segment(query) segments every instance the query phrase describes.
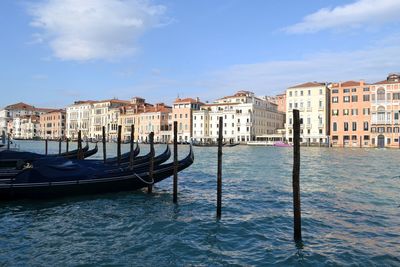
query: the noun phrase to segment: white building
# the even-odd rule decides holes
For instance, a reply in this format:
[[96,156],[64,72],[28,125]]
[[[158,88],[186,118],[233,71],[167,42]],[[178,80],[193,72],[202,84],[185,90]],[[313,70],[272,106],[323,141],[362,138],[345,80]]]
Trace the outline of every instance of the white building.
[[82,132],[82,137],[89,137],[89,131],[91,126],[90,121],[91,123],[90,116],[94,101],[76,101],[73,105],[66,107],[66,134],[67,138],[77,139],[79,130],[83,131]]
[[284,120],[284,114],[277,111],[277,105],[269,101],[265,98],[254,97],[254,93],[246,91],[238,91],[235,95],[222,98],[211,104],[205,104],[197,111],[193,111],[193,140],[200,142],[217,141],[218,135],[219,117],[223,117],[224,142],[232,141],[244,143],[255,140],[256,136],[273,133],[278,129],[283,128]]
[[12,123],[13,125],[13,130],[12,137],[15,139],[32,139],[39,138],[40,136],[40,120],[39,116],[33,115],[25,115],[14,118]]
[[286,137],[289,142],[292,142],[293,136],[293,109],[298,109],[300,112],[300,117],[302,121],[301,128],[301,142],[309,144],[328,144],[329,140],[329,127],[330,123],[329,118],[329,99],[330,91],[326,83],[310,82],[290,87],[286,91],[286,108],[287,112],[286,117]]

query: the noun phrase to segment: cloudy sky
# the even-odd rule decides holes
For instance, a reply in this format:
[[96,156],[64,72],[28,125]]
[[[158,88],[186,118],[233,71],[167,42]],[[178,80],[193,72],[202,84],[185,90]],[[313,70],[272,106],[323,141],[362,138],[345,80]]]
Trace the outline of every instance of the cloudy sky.
[[204,101],[230,94],[240,89],[250,90],[260,95],[273,95],[284,91],[288,86],[309,81],[337,81],[365,79],[368,83],[383,80],[389,72],[400,72],[400,0],[307,0],[253,1],[237,0],[64,0],[1,0],[0,5],[0,106],[22,101],[38,106],[61,107],[71,104],[74,100],[115,98],[128,99],[134,96],[142,96],[150,102],[162,102],[171,103],[175,97],[199,97]]

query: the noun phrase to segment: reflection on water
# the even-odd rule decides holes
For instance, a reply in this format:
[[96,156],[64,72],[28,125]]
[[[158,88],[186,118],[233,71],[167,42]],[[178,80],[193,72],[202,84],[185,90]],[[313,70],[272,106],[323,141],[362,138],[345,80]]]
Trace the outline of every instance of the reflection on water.
[[[143,191],[69,198],[45,202],[33,201],[21,201],[0,204],[0,265],[138,265],[143,266],[210,265],[266,265],[270,264],[291,265],[400,265],[400,180],[397,166],[400,150],[307,148],[301,149],[301,188],[303,224],[303,244],[294,244],[292,237],[292,203],[291,184],[292,150],[288,148],[238,146],[224,149],[223,161],[223,214],[221,222],[215,220],[217,148],[195,148],[195,162],[192,167],[179,174],[179,205],[172,205],[172,179],[168,179],[155,186],[154,194],[150,195]],[[44,142],[19,142],[21,148],[43,153]],[[107,144],[108,157],[116,156],[116,144]],[[58,143],[49,142],[49,153],[58,153]],[[188,146],[179,146],[181,158],[188,152]],[[164,151],[165,145],[157,145],[155,149],[159,152]],[[142,154],[147,153],[149,146],[141,145]],[[123,145],[123,151],[129,151],[129,145]],[[77,144],[70,144],[70,150],[74,149]],[[101,158],[101,152],[94,157]]]

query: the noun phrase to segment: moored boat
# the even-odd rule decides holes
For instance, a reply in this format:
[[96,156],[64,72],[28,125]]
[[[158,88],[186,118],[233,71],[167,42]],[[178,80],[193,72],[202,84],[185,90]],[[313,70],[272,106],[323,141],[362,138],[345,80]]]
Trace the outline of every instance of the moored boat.
[[292,147],[292,145],[281,141],[278,141],[274,143],[274,146],[277,147]]

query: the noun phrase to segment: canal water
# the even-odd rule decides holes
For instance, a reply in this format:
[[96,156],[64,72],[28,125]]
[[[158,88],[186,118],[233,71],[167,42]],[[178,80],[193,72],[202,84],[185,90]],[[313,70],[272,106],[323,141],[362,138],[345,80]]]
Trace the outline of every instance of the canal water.
[[[292,191],[291,186],[292,148],[256,147],[238,146],[224,149],[223,160],[223,201],[222,220],[215,219],[217,148],[195,148],[195,163],[188,169],[179,174],[179,205],[172,204],[172,178],[168,179],[156,185],[153,194],[149,195],[145,191],[140,191],[71,198],[48,201],[23,201],[0,203],[0,266],[88,266],[111,265],[146,266],[209,266],[324,265],[371,265],[400,266],[400,173],[399,168],[400,150],[301,148],[301,188],[303,224],[303,245],[295,244],[292,237]],[[19,142],[20,149],[38,152],[44,152],[44,142]],[[115,144],[108,144],[107,150],[110,156],[115,156]],[[58,152],[58,143],[50,143],[49,152]],[[184,157],[188,150],[188,146],[180,146],[180,157]],[[158,145],[156,151],[161,152],[166,146]],[[149,150],[145,145],[141,145],[143,154]],[[129,145],[124,145],[124,151],[128,150]],[[71,144],[71,150],[77,145]]]

